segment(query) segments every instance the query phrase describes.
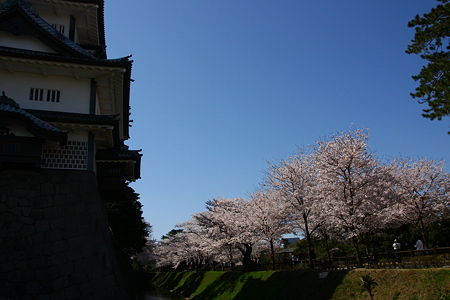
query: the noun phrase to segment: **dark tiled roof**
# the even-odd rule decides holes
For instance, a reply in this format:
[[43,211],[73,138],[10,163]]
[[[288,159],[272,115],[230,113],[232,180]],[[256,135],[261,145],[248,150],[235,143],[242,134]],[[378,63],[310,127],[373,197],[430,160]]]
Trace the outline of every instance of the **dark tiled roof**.
[[128,146],[120,146],[122,147],[118,147],[111,149],[102,149],[98,150],[97,155],[97,159],[100,160],[122,160],[139,159],[139,161],[142,154],[138,153],[142,150],[130,150],[129,151]]
[[43,129],[48,130],[46,131],[61,132],[65,132],[41,120],[35,116],[31,114],[20,108],[20,107],[13,99],[9,98],[4,95],[0,96],[0,111],[24,116],[32,122]]
[[47,123],[26,111],[20,108],[20,106],[12,99],[7,97],[3,94],[0,98],[0,114],[3,120],[10,119],[15,120],[19,123],[24,125],[31,133],[50,140],[55,140],[64,143],[67,137],[67,132],[59,129]]
[[110,125],[120,120],[116,118],[119,115],[97,115],[74,113],[62,112],[25,109],[28,112],[33,115],[49,122],[58,122],[81,123],[93,124],[104,125]]
[[114,59],[101,59],[95,60],[83,58],[73,58],[64,56],[60,54],[23,49],[0,46],[0,55],[4,55],[23,58],[43,60],[49,61],[73,63],[100,66],[129,68],[131,73],[131,63],[133,62],[128,59],[130,56]]

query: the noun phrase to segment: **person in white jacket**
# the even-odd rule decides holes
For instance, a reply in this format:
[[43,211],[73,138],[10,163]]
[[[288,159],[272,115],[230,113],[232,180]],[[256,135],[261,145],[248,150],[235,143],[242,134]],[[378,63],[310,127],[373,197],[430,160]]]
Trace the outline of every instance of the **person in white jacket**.
[[415,246],[415,249],[418,250],[423,250],[424,248],[423,242],[419,239],[418,239],[414,246]]

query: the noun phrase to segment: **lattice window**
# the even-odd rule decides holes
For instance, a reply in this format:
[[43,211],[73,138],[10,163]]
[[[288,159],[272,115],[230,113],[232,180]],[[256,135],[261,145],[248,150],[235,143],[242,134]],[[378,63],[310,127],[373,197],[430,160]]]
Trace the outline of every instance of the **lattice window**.
[[87,169],[88,153],[88,142],[72,141],[68,141],[66,145],[59,149],[55,149],[43,148],[43,158],[45,162],[42,166],[43,168],[56,169],[70,169],[85,170]]
[[60,24],[52,24],[52,27],[59,31],[62,34],[64,34],[65,30],[65,26]]
[[56,102],[60,102],[60,91],[58,90],[43,89],[37,88],[31,88],[30,91],[30,95],[29,100],[39,101]]

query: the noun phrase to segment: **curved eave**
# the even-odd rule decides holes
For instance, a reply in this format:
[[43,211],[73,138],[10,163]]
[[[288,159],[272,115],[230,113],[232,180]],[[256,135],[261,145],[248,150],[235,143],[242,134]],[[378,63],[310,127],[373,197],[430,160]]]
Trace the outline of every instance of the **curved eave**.
[[105,125],[85,124],[81,124],[62,122],[48,122],[58,128],[72,132],[91,132],[94,134],[96,143],[98,147],[111,148],[116,146],[118,141],[118,137],[115,133],[114,126]]
[[134,159],[128,158],[105,159],[96,159],[97,164],[98,163],[119,163],[124,164],[124,168],[125,174],[126,175],[125,179],[129,181],[135,181],[141,178],[140,175],[140,171],[141,159],[142,155],[140,155],[133,158]]
[[[19,125],[24,127],[31,134],[38,138],[50,141],[58,142],[60,145],[64,145],[67,141],[67,132],[57,128],[53,129],[46,129],[50,126],[42,126],[45,122],[36,118],[35,121],[27,115],[27,114],[9,111],[0,110],[0,125],[7,127],[13,125]],[[36,119],[39,121],[40,122],[36,122]]]

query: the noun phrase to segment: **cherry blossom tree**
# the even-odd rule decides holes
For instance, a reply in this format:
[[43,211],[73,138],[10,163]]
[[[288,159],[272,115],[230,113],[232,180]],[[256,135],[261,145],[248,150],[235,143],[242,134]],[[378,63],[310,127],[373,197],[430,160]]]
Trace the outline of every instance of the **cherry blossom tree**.
[[252,265],[252,257],[253,245],[260,241],[261,239],[254,226],[252,219],[252,215],[248,201],[243,198],[230,199],[224,198],[218,198],[206,202],[208,211],[194,215],[194,217],[198,222],[202,226],[209,228],[210,236],[220,243],[224,246],[234,246],[242,253],[243,259],[243,265],[244,269],[250,269]]
[[263,239],[269,243],[272,263],[273,268],[275,268],[275,253],[274,244],[276,241],[281,239],[282,235],[292,232],[291,220],[286,203],[282,200],[282,196],[278,190],[260,190],[253,193],[249,202],[250,215],[252,226],[262,239]]
[[177,230],[174,230],[158,243],[154,252],[155,252],[158,261],[157,266],[160,267],[184,268],[191,269],[200,269],[207,265],[212,264],[217,256],[217,250],[213,240],[211,240],[205,227],[200,226],[194,218],[183,223],[177,224]]
[[291,215],[294,217],[293,222],[294,227],[300,230],[307,240],[309,256],[309,263],[312,268],[313,250],[311,236],[323,223],[322,204],[318,195],[317,190],[316,174],[313,167],[312,156],[303,152],[298,154],[285,160],[281,160],[277,165],[271,164],[265,182],[271,188],[278,191],[282,199],[290,208]]
[[358,236],[376,226],[380,226],[382,221],[382,214],[385,210],[388,203],[386,193],[389,180],[386,179],[385,172],[375,155],[371,152],[367,143],[369,138],[367,130],[362,129],[346,132],[340,132],[331,136],[327,139],[318,141],[314,155],[314,165],[318,176],[317,180],[324,206],[323,212],[327,214],[327,221],[341,232],[343,238],[348,238],[352,240],[356,253],[358,265],[362,266],[362,261],[359,246]]
[[410,223],[418,229],[422,236],[424,244],[427,244],[428,239],[426,229],[428,224],[440,220],[449,213],[450,205],[450,177],[448,173],[444,173],[445,165],[443,161],[438,161],[422,158],[417,159],[409,158],[398,158],[393,161],[396,181],[394,188],[397,193],[399,201],[392,211],[392,216],[395,221],[399,223]]

